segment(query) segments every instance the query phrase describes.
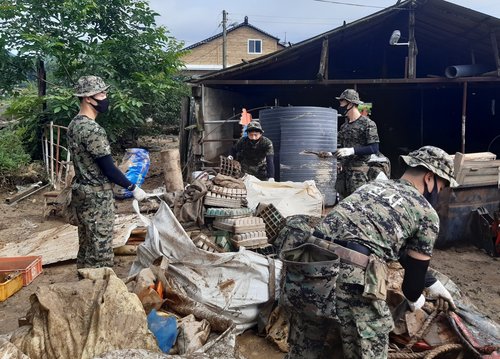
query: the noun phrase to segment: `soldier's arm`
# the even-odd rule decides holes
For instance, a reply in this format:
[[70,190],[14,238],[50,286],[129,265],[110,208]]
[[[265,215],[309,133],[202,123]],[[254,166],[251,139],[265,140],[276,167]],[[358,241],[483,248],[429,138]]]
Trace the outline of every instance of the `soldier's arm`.
[[104,175],[112,182],[130,190],[133,190],[135,185],[131,183],[121,171],[115,165],[111,156],[111,151],[105,130],[94,121],[90,122],[82,135],[82,142],[94,159]]
[[379,152],[379,143],[371,143],[365,146],[358,146],[354,147],[354,153],[357,155],[366,155],[375,154]]
[[275,178],[274,158],[274,155],[267,155],[266,157],[266,161],[267,177],[270,178]]
[[243,138],[240,138],[236,143],[236,144],[231,147],[230,154],[233,158],[236,158],[238,154],[238,153],[241,149],[241,146]]
[[428,212],[424,212],[418,225],[419,230],[414,237],[408,239],[407,244],[407,255],[405,271],[402,288],[404,296],[411,302],[415,302],[421,298],[425,285],[427,272],[429,265],[434,243],[439,231],[439,220],[436,213]]
[[[427,288],[437,282],[437,278],[429,271],[426,272],[425,281],[425,288]],[[406,250],[400,254],[399,262],[404,269],[405,267],[405,271],[407,267],[407,262],[408,256],[406,252]]]
[[274,150],[273,145],[271,140],[268,140],[268,144],[266,148],[266,163],[267,177],[270,178],[274,178],[275,174],[274,163]]
[[408,300],[412,302],[416,302],[421,295],[424,289],[427,270],[430,262],[430,256],[427,260],[414,258],[412,254],[409,251],[406,264],[402,288],[403,293]]
[[366,130],[366,143],[370,144],[373,143],[379,143],[380,141],[377,126],[375,122],[371,120],[368,120]]
[[133,190],[135,186],[123,173],[114,163],[111,155],[106,155],[95,160],[99,167],[103,173],[111,182],[119,185],[124,188],[126,188],[131,191]]

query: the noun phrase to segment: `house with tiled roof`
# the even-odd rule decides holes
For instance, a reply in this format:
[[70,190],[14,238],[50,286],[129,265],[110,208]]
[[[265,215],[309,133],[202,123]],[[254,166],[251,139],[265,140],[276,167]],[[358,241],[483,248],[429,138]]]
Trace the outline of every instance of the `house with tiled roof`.
[[[243,22],[227,29],[226,34],[226,63],[227,67],[246,62],[271,53],[286,47],[280,43],[278,38],[254,26],[248,22],[248,18],[246,15]],[[184,49],[187,53],[181,58],[185,63],[187,74],[193,76],[205,74],[223,68],[223,32],[189,46]]]

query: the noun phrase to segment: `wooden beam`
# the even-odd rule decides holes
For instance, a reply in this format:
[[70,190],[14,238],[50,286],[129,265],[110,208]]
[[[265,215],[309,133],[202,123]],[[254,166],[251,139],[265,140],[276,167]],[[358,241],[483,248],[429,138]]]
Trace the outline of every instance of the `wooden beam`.
[[226,80],[220,79],[206,80],[202,81],[203,85],[288,85],[318,85],[322,86],[331,85],[343,85],[366,84],[448,84],[455,83],[460,84],[466,82],[470,83],[489,82],[500,82],[500,78],[496,77],[488,77],[469,77],[465,80],[464,78],[458,78],[450,79],[442,77],[407,79],[403,78],[399,79],[349,79],[327,80],[320,81],[314,80]]
[[328,77],[328,39],[326,36],[323,40],[322,45],[322,49],[320,59],[319,70],[316,76],[317,79],[321,81],[327,79]]
[[495,59],[496,69],[496,73],[499,78],[500,76],[500,61],[498,45],[496,34],[494,31],[491,31],[490,33],[490,37],[492,45],[494,57]]
[[38,182],[38,183],[32,185],[28,188],[12,196],[5,199],[5,202],[9,204],[9,205],[13,205],[18,202],[34,194],[43,189],[44,189],[50,185],[50,183],[43,185],[42,186],[42,182]]

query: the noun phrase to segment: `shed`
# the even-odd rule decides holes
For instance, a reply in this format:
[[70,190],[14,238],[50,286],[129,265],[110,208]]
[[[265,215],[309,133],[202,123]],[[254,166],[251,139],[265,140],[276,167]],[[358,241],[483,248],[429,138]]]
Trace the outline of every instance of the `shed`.
[[[497,101],[500,90],[500,65],[498,41],[500,33],[500,19],[442,0],[406,0],[366,17],[339,27],[271,54],[212,73],[191,81],[193,87],[191,104],[185,103],[182,128],[190,128],[183,137],[183,160],[196,167],[217,163],[219,155],[227,153],[239,134],[238,125],[239,113],[244,106],[257,119],[259,109],[275,106],[300,106],[337,107],[339,102],[334,99],[346,88],[357,88],[363,101],[374,103],[371,118],[377,123],[381,140],[380,149],[393,162],[394,176],[398,175],[397,156],[426,144],[436,145],[451,153],[489,151],[500,154],[500,117]],[[394,30],[400,30],[401,36],[397,45],[391,45],[389,41]],[[458,65],[474,65],[462,73]]]

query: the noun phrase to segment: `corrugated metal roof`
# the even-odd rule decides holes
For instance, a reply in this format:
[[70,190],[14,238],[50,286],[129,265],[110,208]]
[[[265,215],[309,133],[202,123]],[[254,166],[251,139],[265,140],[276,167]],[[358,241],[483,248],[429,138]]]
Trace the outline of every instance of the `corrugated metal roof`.
[[417,77],[442,76],[446,66],[459,64],[484,63],[496,69],[495,56],[492,44],[492,37],[498,38],[500,44],[500,19],[442,0],[406,0],[356,21],[339,27],[274,53],[200,77],[192,82],[201,84],[206,80],[253,79],[265,80],[270,79],[314,79],[317,72],[323,39],[328,38],[330,51],[329,68],[330,79],[381,78],[404,78],[404,58],[408,51],[406,46],[390,46],[388,42],[393,29],[400,29],[403,42],[408,34],[408,23],[409,11],[412,7],[415,12],[415,37],[418,50],[417,63]]

